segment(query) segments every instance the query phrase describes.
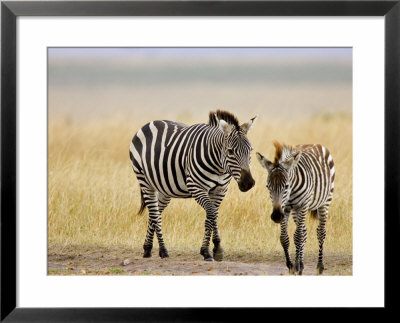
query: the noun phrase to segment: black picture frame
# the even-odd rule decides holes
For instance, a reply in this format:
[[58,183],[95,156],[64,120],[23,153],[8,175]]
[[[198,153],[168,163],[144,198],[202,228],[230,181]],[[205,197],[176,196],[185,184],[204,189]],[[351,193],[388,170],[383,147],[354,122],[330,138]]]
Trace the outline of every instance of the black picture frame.
[[[1,287],[1,321],[10,322],[83,322],[87,321],[106,322],[148,321],[152,322],[221,321],[239,321],[242,314],[255,318],[267,309],[240,309],[216,308],[212,309],[152,308],[16,308],[17,291],[16,286],[16,201],[17,177],[16,170],[16,138],[17,134],[16,115],[17,111],[16,92],[16,35],[16,19],[20,16],[385,16],[385,156],[376,156],[371,151],[371,160],[365,162],[370,164],[373,172],[373,158],[384,158],[385,204],[381,209],[385,214],[385,309],[377,309],[380,316],[382,311],[396,310],[396,300],[393,291],[398,285],[398,277],[396,259],[398,254],[396,239],[399,233],[400,222],[399,213],[399,188],[400,174],[399,165],[400,66],[400,0],[390,1],[380,1],[65,1],[1,1],[1,8]],[[329,315],[333,318],[337,313],[331,310]]]

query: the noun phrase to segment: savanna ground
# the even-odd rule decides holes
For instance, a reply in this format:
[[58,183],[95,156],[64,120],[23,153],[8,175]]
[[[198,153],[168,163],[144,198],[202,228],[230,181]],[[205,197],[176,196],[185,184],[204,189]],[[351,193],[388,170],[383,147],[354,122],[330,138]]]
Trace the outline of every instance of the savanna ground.
[[[131,113],[92,117],[72,118],[66,111],[56,113],[55,105],[60,102],[67,106],[80,102],[78,89],[70,96],[60,97],[56,90],[50,91],[49,104],[48,143],[48,274],[56,275],[288,275],[279,238],[281,228],[270,219],[271,205],[266,186],[267,175],[254,156],[255,150],[272,159],[274,153],[272,140],[276,139],[289,144],[308,143],[320,143],[328,147],[334,157],[336,173],[334,199],[329,211],[325,244],[325,275],[352,275],[352,117],[347,106],[343,111],[311,112],[285,118],[276,113],[263,112],[263,106],[258,107],[259,118],[248,136],[253,147],[251,170],[256,182],[255,187],[246,193],[240,192],[235,181],[231,182],[227,195],[221,205],[219,215],[219,228],[225,255],[224,262],[204,262],[199,252],[204,232],[205,211],[192,199],[174,199],[163,213],[163,235],[171,258],[161,260],[158,256],[158,244],[155,237],[152,259],[142,259],[142,249],[147,227],[147,211],[142,215],[136,215],[140,205],[139,186],[131,167],[128,153],[130,141],[138,129],[155,116],[138,102],[131,103]],[[319,221],[307,218],[308,239],[305,248],[305,275],[316,275],[318,246],[316,230]],[[207,122],[208,111],[225,106],[196,109],[188,103],[188,109],[182,109],[180,113],[172,111],[163,114],[164,119],[172,119],[189,124]],[[231,105],[240,122],[247,121],[254,113],[246,108],[247,96]],[[289,235],[291,239],[290,252],[294,255],[293,235],[295,227],[292,219],[289,225]],[[333,103],[345,93],[339,90],[329,92]],[[288,94],[284,88],[280,92],[274,91],[275,98],[281,98]],[[100,99],[93,95],[94,101],[85,100],[86,104],[94,106]],[[101,104],[111,106],[117,101],[109,102],[103,95]],[[280,104],[271,99],[263,105]],[[313,88],[308,93],[321,94]],[[156,100],[149,95],[149,100]]]

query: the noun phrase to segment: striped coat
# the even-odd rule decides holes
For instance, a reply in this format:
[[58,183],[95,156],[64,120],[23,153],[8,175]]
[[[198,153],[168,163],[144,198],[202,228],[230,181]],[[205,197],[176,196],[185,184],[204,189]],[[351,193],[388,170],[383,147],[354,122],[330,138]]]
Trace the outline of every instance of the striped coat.
[[[154,231],[159,241],[160,257],[168,257],[161,230],[161,214],[172,198],[193,198],[206,210],[205,234],[200,252],[206,260],[222,260],[223,254],[217,224],[218,208],[226,193],[228,185],[232,177],[238,182],[239,188],[243,191],[249,190],[254,184],[254,180],[251,175],[249,166],[251,146],[246,133],[253,125],[255,118],[242,125],[238,124],[236,117],[228,112],[219,110],[209,114],[209,124],[197,124],[189,126],[173,121],[162,120],[150,122],[141,128],[133,138],[130,147],[130,157],[134,171],[139,182],[142,199],[141,213],[146,206],[149,210],[149,221],[146,239],[144,245],[144,257],[151,257]],[[212,257],[208,249],[211,236],[213,234],[214,252]]]
[[[271,217],[274,222],[281,224],[281,235],[280,239],[285,253],[286,261],[289,270],[302,274],[304,267],[303,261],[305,244],[307,236],[305,224],[305,217],[308,211],[319,220],[317,235],[319,243],[318,272],[322,273],[324,269],[323,260],[323,245],[326,235],[325,225],[334,190],[335,170],[334,161],[328,149],[319,144],[290,146],[274,142],[276,151],[274,162],[270,161],[257,152],[257,158],[263,167],[267,169],[268,173],[267,187],[270,193],[273,209]],[[291,211],[296,225],[294,240],[296,247],[296,258],[294,268],[288,251],[289,245],[289,238],[287,232],[288,221]]]

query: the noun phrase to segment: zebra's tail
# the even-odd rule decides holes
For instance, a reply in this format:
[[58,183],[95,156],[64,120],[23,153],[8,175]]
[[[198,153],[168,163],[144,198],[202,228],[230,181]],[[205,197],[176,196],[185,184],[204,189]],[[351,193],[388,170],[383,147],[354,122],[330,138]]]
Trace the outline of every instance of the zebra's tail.
[[146,206],[144,202],[144,200],[142,190],[140,190],[141,198],[141,206],[138,212],[138,215],[141,215],[143,212]]
[[317,219],[318,217],[318,215],[317,210],[312,210],[311,212],[311,216],[313,219]]

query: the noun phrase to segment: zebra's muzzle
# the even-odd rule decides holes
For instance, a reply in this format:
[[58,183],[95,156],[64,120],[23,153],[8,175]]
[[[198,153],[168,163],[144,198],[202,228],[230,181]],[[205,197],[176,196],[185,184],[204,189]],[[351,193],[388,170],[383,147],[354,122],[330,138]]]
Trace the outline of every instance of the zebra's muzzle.
[[283,211],[281,207],[277,208],[274,208],[272,214],[271,213],[271,218],[274,222],[279,224],[280,223],[282,222],[284,215]]
[[239,189],[243,192],[245,192],[249,190],[255,185],[255,181],[252,176],[249,170],[246,170],[242,169],[240,178],[238,182]]

